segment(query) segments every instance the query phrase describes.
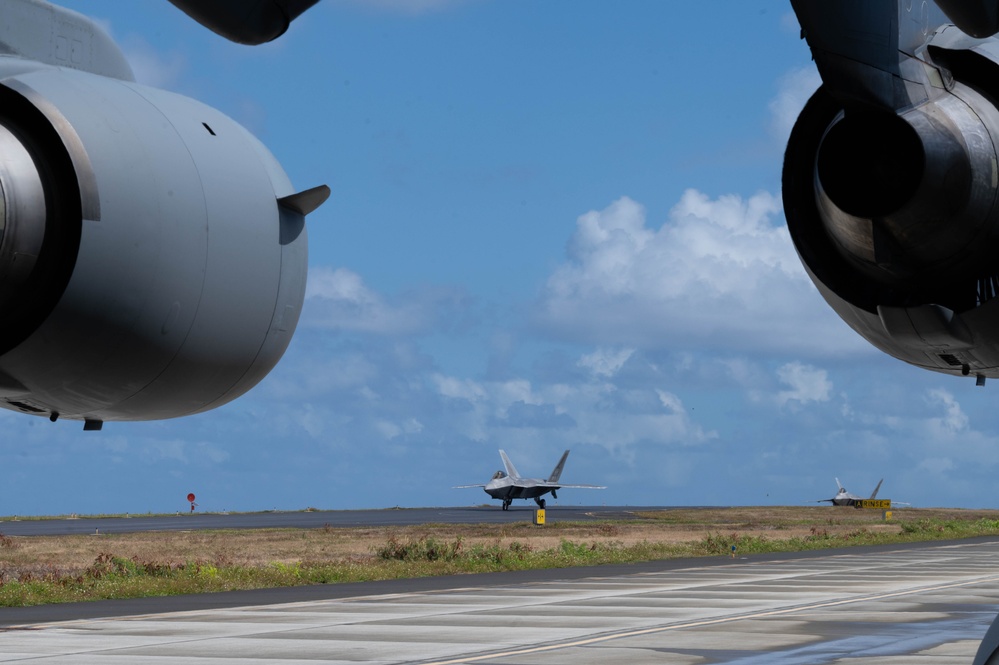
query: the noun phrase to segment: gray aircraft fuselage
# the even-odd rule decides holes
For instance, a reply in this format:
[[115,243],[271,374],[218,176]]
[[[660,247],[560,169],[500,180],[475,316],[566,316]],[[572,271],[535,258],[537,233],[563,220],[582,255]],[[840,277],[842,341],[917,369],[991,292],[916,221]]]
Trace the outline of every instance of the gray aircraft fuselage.
[[557,491],[565,487],[572,488],[603,489],[603,486],[572,484],[562,484],[559,480],[570,450],[566,450],[547,479],[521,477],[504,450],[499,451],[505,470],[497,471],[487,484],[463,485],[456,488],[482,487],[491,497],[502,501],[502,509],[507,510],[514,499],[533,499],[541,509],[547,505],[542,497],[550,492],[557,500]]
[[882,485],[883,479],[878,482],[870,497],[862,497],[848,492],[836,478],[836,484],[838,491],[834,497],[827,499],[817,500],[818,503],[829,502],[835,506],[855,506],[860,501],[867,499],[875,499]]
[[507,500],[514,499],[535,499],[550,493],[555,493],[562,486],[539,485],[544,482],[542,479],[522,478],[515,480],[505,475],[501,477],[495,477],[486,484],[484,488],[485,492],[495,499]]

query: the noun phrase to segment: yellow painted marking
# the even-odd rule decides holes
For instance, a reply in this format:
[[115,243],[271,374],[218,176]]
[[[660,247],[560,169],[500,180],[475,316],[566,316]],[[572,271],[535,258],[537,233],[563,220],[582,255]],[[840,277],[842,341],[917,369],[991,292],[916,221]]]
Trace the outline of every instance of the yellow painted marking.
[[750,619],[788,615],[812,610],[911,595],[990,582],[999,581],[999,574],[974,580],[952,583],[834,601],[827,601],[789,608],[763,611],[750,614],[694,621],[685,623],[621,632],[552,645],[529,647],[482,655],[428,662],[422,665],[456,665],[557,650],[590,645],[617,639],[641,636],[683,629],[715,625]]

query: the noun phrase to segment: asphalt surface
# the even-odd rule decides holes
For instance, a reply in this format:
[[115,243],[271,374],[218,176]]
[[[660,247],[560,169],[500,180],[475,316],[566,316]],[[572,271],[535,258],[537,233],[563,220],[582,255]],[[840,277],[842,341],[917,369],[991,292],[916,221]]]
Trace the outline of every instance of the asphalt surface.
[[[180,531],[218,529],[293,528],[352,527],[406,526],[433,523],[461,524],[476,523],[512,523],[532,520],[535,508],[531,505],[513,506],[507,511],[500,510],[499,504],[492,506],[333,511],[237,513],[181,513],[171,516],[141,516],[94,518],[39,519],[0,520],[0,534],[11,536],[24,536],[125,533],[147,531]],[[573,521],[627,519],[636,511],[666,509],[662,507],[627,507],[549,506],[546,510],[546,521],[560,520]]]

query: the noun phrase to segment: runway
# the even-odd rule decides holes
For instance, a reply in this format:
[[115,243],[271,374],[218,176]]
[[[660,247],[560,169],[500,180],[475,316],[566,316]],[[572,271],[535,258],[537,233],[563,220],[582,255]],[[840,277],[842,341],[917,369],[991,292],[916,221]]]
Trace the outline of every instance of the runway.
[[[318,663],[551,665],[601,663],[640,663],[760,665],[819,665],[831,663],[968,665],[999,607],[999,541],[980,540],[958,543],[859,549],[741,559],[715,558],[574,570],[465,576],[385,583],[275,590],[218,598],[215,606],[153,614],[156,604],[182,606],[183,600],[145,599],[147,614],[115,618],[13,623],[7,611],[2,618],[9,626],[0,636],[0,663],[28,659],[37,664],[139,663],[216,665],[233,661],[274,665]],[[194,601],[211,604],[209,596]]]

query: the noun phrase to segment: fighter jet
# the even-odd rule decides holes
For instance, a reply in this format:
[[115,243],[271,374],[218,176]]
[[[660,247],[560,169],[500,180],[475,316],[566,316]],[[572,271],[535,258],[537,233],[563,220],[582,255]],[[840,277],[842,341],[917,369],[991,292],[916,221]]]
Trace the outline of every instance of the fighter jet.
[[[816,503],[830,502],[835,506],[854,506],[857,502],[865,499],[865,498],[848,492],[842,485],[837,477],[835,479],[838,492],[834,497],[827,499],[817,500]],[[870,496],[866,498],[875,499],[883,481],[883,477],[878,483]]]
[[826,301],[849,326],[879,349],[903,361],[933,371],[973,377],[983,386],[987,377],[999,377],[999,223],[999,152],[999,38],[999,4],[994,0],[946,0],[914,2],[895,0],[790,0],[823,82],[798,117],[785,152],[782,193],[789,232],[807,272]]
[[[307,260],[305,217],[325,201],[330,189],[324,185],[297,190],[271,153],[250,133],[224,114],[192,99],[137,83],[125,55],[95,20],[41,0],[0,0],[0,312],[0,407],[38,416],[84,421],[84,429],[99,430],[104,421],[165,419],[205,411],[229,402],[253,387],[275,366],[290,342],[304,301]],[[275,38],[316,0],[214,0],[171,0],[212,30],[243,43],[258,43]]]
[[502,448],[499,452],[506,470],[497,471],[488,483],[456,486],[455,489],[463,488],[482,487],[491,497],[502,501],[502,510],[508,510],[514,499],[533,499],[541,509],[547,504],[542,497],[550,492],[552,497],[557,499],[556,491],[563,488],[605,489],[605,486],[581,484],[564,484],[559,482],[563,468],[570,451],[566,450],[547,479],[529,478],[522,478]]

